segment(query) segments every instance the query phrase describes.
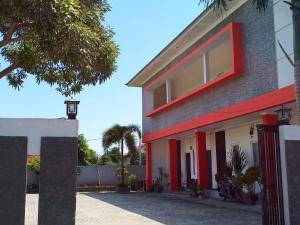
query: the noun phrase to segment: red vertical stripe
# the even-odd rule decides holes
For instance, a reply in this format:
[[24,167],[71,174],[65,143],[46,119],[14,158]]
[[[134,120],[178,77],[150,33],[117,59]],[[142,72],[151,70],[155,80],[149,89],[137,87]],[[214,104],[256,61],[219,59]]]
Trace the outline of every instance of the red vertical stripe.
[[198,184],[205,188],[208,188],[209,184],[208,175],[207,158],[206,153],[206,134],[203,132],[195,132],[196,152],[197,173],[197,178]]
[[170,191],[178,191],[178,159],[179,161],[177,154],[177,140],[173,139],[169,139],[168,141],[169,151],[169,187]]
[[146,189],[148,192],[151,188],[152,184],[152,160],[151,147],[151,143],[146,143],[146,180],[145,178],[146,182]]

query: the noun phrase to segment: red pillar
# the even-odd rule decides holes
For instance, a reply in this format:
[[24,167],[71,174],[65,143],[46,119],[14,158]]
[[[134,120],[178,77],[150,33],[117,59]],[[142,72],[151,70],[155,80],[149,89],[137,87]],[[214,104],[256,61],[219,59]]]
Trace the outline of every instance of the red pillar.
[[196,131],[195,134],[196,153],[197,173],[197,178],[198,184],[205,188],[208,188],[209,183],[208,174],[207,160],[206,151],[206,135],[204,132],[200,132]]
[[278,120],[276,115],[272,114],[266,114],[262,116],[263,124],[266,125],[276,125],[278,124]]
[[169,190],[172,191],[178,191],[178,160],[180,160],[177,156],[177,140],[173,139],[169,139],[168,142],[169,149],[168,153],[169,157]]
[[152,164],[151,147],[151,143],[146,143],[146,176],[145,180],[146,184],[146,189],[148,192],[151,188],[152,184]]

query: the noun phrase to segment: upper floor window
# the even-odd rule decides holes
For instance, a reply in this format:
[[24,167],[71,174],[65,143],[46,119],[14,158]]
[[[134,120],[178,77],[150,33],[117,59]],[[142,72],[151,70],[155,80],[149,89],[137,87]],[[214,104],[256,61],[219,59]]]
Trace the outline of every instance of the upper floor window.
[[153,103],[154,109],[155,109],[167,103],[166,88],[166,84],[163,83],[163,84],[156,88],[153,92]]
[[240,74],[243,70],[242,57],[241,25],[237,23],[231,23],[220,31],[194,49],[186,56],[155,79],[146,85],[146,90],[153,93],[153,112],[149,112],[147,116],[151,116],[165,108],[165,105],[170,106],[204,90],[229,77]]

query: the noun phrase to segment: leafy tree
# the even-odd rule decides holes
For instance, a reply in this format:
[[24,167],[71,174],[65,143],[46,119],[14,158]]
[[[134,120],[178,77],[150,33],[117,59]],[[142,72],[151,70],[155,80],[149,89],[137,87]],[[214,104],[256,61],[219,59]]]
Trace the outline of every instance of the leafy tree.
[[113,40],[113,31],[108,27],[104,25],[105,14],[110,11],[110,7],[106,0],[41,0],[37,1],[27,0],[0,0],[0,44],[1,56],[11,64],[0,72],[0,79],[6,76],[10,85],[15,88],[19,89],[22,85],[23,81],[27,78],[28,74],[32,74],[35,78],[37,83],[45,82],[51,85],[56,85],[59,92],[66,96],[80,92],[85,85],[95,85],[100,84],[109,78],[116,68],[116,60],[118,53],[118,48]]
[[109,151],[108,152],[110,156],[110,160],[111,158],[112,163],[117,164],[119,164],[121,160],[121,158],[120,149],[118,147],[114,147]]
[[111,156],[107,153],[109,152],[105,152],[100,158],[100,160],[99,164],[102,165],[113,165],[113,163],[111,159]]
[[126,144],[127,147],[129,152],[135,152],[137,147],[136,146],[136,138],[135,133],[137,134],[139,139],[141,137],[141,133],[140,129],[137,125],[133,125],[123,126],[116,124],[104,132],[102,142],[104,149],[104,150],[108,150],[111,146],[115,145],[119,145],[121,149],[121,181],[120,186],[124,186],[125,184],[124,180],[125,180],[124,158],[124,145]]
[[100,160],[100,164],[103,165],[113,165],[120,164],[121,158],[120,153],[120,149],[118,147],[114,147],[110,149],[105,151],[105,153],[101,156]]
[[78,137],[78,165],[96,165],[98,161],[98,157],[95,151],[89,148],[87,141],[83,134],[80,134]]
[[[294,32],[293,31],[294,39],[294,62],[286,55],[294,67],[295,82],[296,90],[296,98],[297,108],[299,120],[300,122],[300,0],[291,0],[290,2],[286,1],[283,1],[287,4],[286,7],[290,7],[292,11],[293,22],[293,26]],[[225,11],[227,8],[227,4],[232,0],[199,0],[199,3],[203,3],[208,7],[212,7],[220,11],[221,12]],[[273,3],[273,1],[269,0],[252,0],[252,2],[255,8],[260,11],[264,11],[267,9],[268,5]]]

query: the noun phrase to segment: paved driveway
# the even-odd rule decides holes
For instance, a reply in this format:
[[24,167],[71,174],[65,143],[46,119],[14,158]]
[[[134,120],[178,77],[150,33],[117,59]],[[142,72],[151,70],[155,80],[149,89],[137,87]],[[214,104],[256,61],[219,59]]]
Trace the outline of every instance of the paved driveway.
[[[77,196],[77,202],[76,225],[157,225],[161,224],[172,225],[238,225],[260,225],[260,214],[256,213],[242,211],[235,209],[228,209],[213,207],[193,202],[188,202],[183,200],[166,198],[158,194],[149,194],[145,193],[129,194],[105,193],[79,193]],[[33,206],[37,204],[37,195],[30,195],[27,200],[27,218],[26,225],[37,225],[33,222],[36,216],[36,211]]]

